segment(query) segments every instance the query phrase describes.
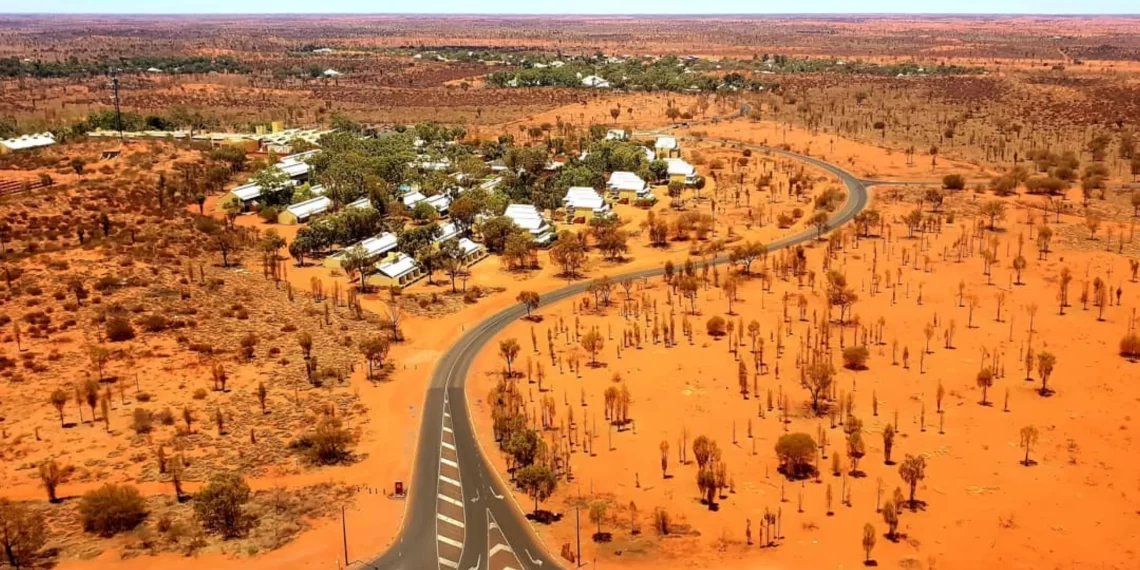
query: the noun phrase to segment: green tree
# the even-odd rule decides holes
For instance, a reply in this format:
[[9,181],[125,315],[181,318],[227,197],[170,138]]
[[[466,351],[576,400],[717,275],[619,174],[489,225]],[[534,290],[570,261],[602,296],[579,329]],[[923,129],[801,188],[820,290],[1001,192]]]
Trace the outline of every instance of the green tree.
[[108,483],[97,489],[85,493],[79,502],[79,513],[85,530],[105,536],[112,536],[118,533],[134,529],[145,519],[147,512],[144,501],[137,488],[132,486]]
[[523,291],[518,294],[516,299],[519,303],[523,304],[526,310],[527,318],[531,318],[531,311],[539,306],[540,301],[540,297],[538,293],[531,291]]
[[207,531],[219,533],[226,539],[241,537],[252,525],[254,520],[244,509],[251,495],[249,486],[240,475],[234,472],[219,472],[211,476],[205,487],[195,494],[193,503],[196,517]]
[[540,503],[552,495],[556,487],[557,479],[548,466],[533,464],[520,469],[516,475],[516,479],[519,485],[535,502],[534,513],[538,515]]
[[925,457],[907,454],[899,469],[900,476],[909,486],[910,491],[909,496],[909,504],[912,510],[917,509],[917,503],[915,497],[917,484],[925,478],[925,472],[926,464]]
[[357,245],[342,253],[341,266],[348,274],[355,273],[359,275],[361,292],[366,290],[366,279],[371,262],[366,252],[362,246]]

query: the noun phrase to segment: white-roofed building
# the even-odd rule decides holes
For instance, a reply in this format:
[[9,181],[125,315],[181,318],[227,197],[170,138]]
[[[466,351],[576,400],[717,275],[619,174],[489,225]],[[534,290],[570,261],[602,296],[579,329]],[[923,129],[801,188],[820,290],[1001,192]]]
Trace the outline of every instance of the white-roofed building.
[[622,129],[609,129],[605,137],[605,140],[610,140],[623,141],[628,140],[629,137],[628,132]]
[[679,181],[687,185],[692,185],[696,184],[699,177],[694,166],[679,158],[665,158],[664,160],[667,164],[667,173],[670,181]]
[[481,245],[465,237],[458,239],[458,247],[463,256],[462,260],[464,264],[469,265],[476,263],[487,256],[486,249]]
[[654,196],[646,182],[633,172],[623,171],[614,171],[607,182],[607,186],[611,192],[617,195],[619,199],[632,203],[637,200],[646,199],[654,199]]
[[49,132],[44,132],[12,138],[4,140],[0,140],[0,154],[8,152],[37,148],[47,146],[54,145],[56,141],[53,134]]
[[426,197],[420,191],[411,191],[404,195],[401,199],[403,203],[409,210],[420,202],[426,200]]
[[401,252],[392,252],[388,257],[375,265],[377,273],[368,279],[370,283],[386,287],[406,287],[424,276],[421,267],[415,259]]
[[655,145],[655,149],[657,156],[663,158],[676,157],[680,158],[680,148],[675,137],[662,136],[657,138]]
[[385,233],[369,238],[345,248],[345,250],[335,255],[330,256],[325,259],[324,266],[331,268],[340,268],[345,252],[355,247],[359,246],[365,251],[365,256],[369,259],[377,259],[391,251],[396,249],[398,242],[397,237],[391,233],[385,232]]
[[458,226],[452,222],[447,222],[439,224],[440,234],[433,240],[436,244],[458,237],[460,233]]
[[562,201],[567,211],[567,216],[571,222],[580,219],[588,223],[594,216],[604,216],[612,214],[611,207],[597,191],[589,187],[571,187]]
[[[298,163],[304,163],[309,158],[317,154],[320,150],[315,149],[307,151],[293,154],[280,158],[278,162],[279,167],[284,165]],[[330,131],[321,131],[324,132],[332,132]]]
[[291,205],[287,208],[278,214],[277,220],[279,224],[292,225],[309,221],[312,217],[326,212],[332,204],[332,200],[324,196],[318,196],[318,197]]
[[426,198],[426,202],[434,208],[441,214],[447,215],[451,201],[449,197],[445,194],[441,193],[436,195]]
[[307,180],[309,173],[310,167],[307,163],[300,161],[297,162],[283,163],[279,163],[275,166],[294,180]]
[[590,75],[582,78],[582,84],[587,87],[598,88],[610,88],[610,82],[604,78],[594,75]]
[[346,205],[347,208],[357,208],[372,209],[373,207],[370,201],[366,196],[357,200]]
[[651,162],[656,159],[656,154],[654,150],[647,147],[642,147],[646,157],[646,160]]
[[533,205],[525,204],[511,204],[506,208],[504,215],[512,220],[516,225],[530,233],[535,242],[541,246],[549,245],[556,238],[552,227]]

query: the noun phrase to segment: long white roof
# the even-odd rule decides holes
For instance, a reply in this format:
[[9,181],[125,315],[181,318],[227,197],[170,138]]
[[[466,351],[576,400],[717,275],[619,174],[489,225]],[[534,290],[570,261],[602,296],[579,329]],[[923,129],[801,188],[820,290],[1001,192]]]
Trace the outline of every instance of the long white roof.
[[465,237],[459,239],[458,242],[459,249],[466,255],[482,250],[483,246]]
[[419,266],[415,259],[408,256],[402,253],[398,253],[394,259],[375,264],[378,272],[388,277],[397,279],[417,269]]
[[47,132],[27,135],[23,135],[19,137],[4,140],[0,140],[0,145],[8,148],[11,150],[20,150],[39,147],[52,145],[56,143],[53,133]]
[[276,167],[287,174],[291,178],[297,178],[308,174],[310,167],[306,162],[293,162],[287,163],[281,162],[276,165]]
[[576,209],[590,209],[596,212],[605,211],[609,209],[608,205],[602,197],[593,188],[587,187],[570,187],[563,201],[566,206]]
[[372,205],[370,201],[366,196],[357,200],[346,205],[346,207],[365,208],[371,209]]
[[673,149],[677,148],[677,140],[673,137],[666,136],[662,136],[657,138],[655,146],[658,149]]
[[445,194],[437,194],[437,195],[427,198],[426,202],[440,212],[448,211],[451,201]]
[[258,184],[253,183],[249,183],[235,188],[230,192],[239,199],[243,201],[248,201],[253,200],[261,196],[262,190]]
[[516,225],[534,234],[541,233],[549,228],[546,221],[533,205],[525,204],[511,204],[505,210],[504,215],[512,219]]
[[458,227],[452,222],[447,222],[439,225],[440,235],[433,240],[437,243],[440,243],[449,239],[455,238],[459,233]]
[[403,196],[402,200],[405,206],[409,208],[420,202],[425,200],[426,198],[421,192],[417,191],[413,191]]
[[386,253],[396,248],[398,244],[397,237],[393,234],[386,232],[384,233],[364,240],[345,249],[347,250],[359,246],[363,248],[367,257],[372,257]]
[[[318,152],[317,149],[307,151],[286,156],[280,159],[278,163],[278,166],[297,163],[301,163]],[[325,132],[331,132],[330,130]]]
[[331,206],[332,202],[330,198],[323,196],[318,197],[291,205],[286,210],[299,218],[307,218],[311,216],[325,212]]
[[664,159],[667,164],[669,175],[679,175],[690,176],[695,174],[695,169],[693,166],[682,159],[678,158],[666,158]]
[[623,190],[634,190],[638,192],[644,191],[646,187],[646,183],[636,173],[625,171],[616,171],[611,174],[607,185],[614,189]]

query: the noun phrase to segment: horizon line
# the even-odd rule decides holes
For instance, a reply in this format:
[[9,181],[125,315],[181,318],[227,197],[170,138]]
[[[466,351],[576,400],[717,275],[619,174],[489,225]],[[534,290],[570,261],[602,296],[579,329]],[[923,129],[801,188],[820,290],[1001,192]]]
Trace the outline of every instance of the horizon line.
[[1094,12],[923,12],[711,12],[704,13],[686,12],[639,12],[619,13],[597,12],[376,12],[143,12],[0,12],[0,17],[17,16],[177,16],[360,16],[425,17],[467,17],[471,16],[490,17],[550,16],[563,17],[681,17],[695,18],[788,16],[835,17],[860,16],[914,17],[919,16],[958,17],[1120,17],[1134,18],[1140,17],[1140,12],[1124,13]]

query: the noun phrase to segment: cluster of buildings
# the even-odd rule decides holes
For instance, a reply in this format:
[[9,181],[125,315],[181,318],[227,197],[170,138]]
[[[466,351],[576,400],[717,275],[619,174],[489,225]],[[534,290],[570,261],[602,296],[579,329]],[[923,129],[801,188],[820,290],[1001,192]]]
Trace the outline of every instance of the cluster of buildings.
[[[617,171],[611,173],[603,191],[581,186],[568,188],[562,203],[567,223],[588,222],[594,218],[614,215],[613,202],[640,203],[657,201],[650,185],[635,172]],[[416,259],[398,250],[399,240],[395,234],[386,232],[361,241],[325,258],[323,264],[329,268],[341,268],[347,251],[360,248],[374,271],[365,278],[369,285],[405,287],[425,276],[424,271]],[[550,246],[556,239],[556,229],[539,209],[530,204],[509,204],[503,214],[517,226],[528,233],[539,247]],[[680,158],[680,147],[674,137],[659,137],[653,149],[645,148],[647,158],[661,157],[668,166],[668,179],[690,185],[695,184],[699,178],[694,167]],[[317,184],[308,188],[314,197],[288,206],[278,214],[277,222],[285,225],[306,223],[333,209],[333,201],[326,196],[324,187]],[[452,198],[463,191],[460,187],[431,196],[425,196],[416,185],[402,185],[399,199],[408,210],[427,203],[443,217],[448,216]],[[440,224],[441,233],[433,240],[437,246],[455,239],[465,264],[469,265],[486,257],[486,249],[463,234],[454,222],[446,221]],[[273,166],[288,175],[289,183],[298,186],[309,182],[311,171],[307,159],[319,150],[287,155]],[[243,211],[257,208],[264,191],[255,182],[233,188],[219,204],[238,203]],[[446,170],[450,165],[443,161],[432,161],[422,158],[408,165],[421,170]],[[481,189],[493,190],[503,179],[494,175],[480,184]],[[608,140],[628,140],[628,133],[615,129],[605,135]],[[349,208],[373,208],[367,197],[343,206]],[[498,165],[498,171],[504,170],[506,165]],[[492,163],[492,172],[496,173],[496,165]]]
[[[166,139],[203,141],[215,146],[225,145],[239,147],[249,153],[263,153],[288,154],[293,152],[292,143],[299,140],[315,146],[322,136],[331,133],[333,129],[312,129],[294,128],[286,129],[283,122],[275,121],[267,125],[256,125],[254,132],[235,133],[182,130],[169,131],[163,130],[123,131],[123,137],[133,139]],[[88,137],[106,137],[115,138],[119,137],[118,131],[100,129],[87,133]]]

